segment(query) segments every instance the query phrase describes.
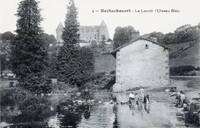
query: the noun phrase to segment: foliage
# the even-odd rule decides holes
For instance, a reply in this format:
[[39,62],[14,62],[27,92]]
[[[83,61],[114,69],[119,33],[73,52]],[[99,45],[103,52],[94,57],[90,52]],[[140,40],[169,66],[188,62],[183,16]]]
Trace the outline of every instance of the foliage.
[[46,43],[47,41],[49,45],[50,44],[55,45],[57,42],[55,36],[51,34],[51,35],[44,33],[42,34],[46,41]]
[[[89,49],[91,48],[86,48],[82,47],[84,48],[77,49],[77,54],[74,54],[77,56],[72,56],[74,55],[67,52],[70,50],[66,50],[65,52],[65,56],[59,54],[58,57],[58,62],[59,68],[58,66],[59,79],[62,81],[68,82],[72,84],[76,84],[79,86],[80,86],[86,82],[88,80],[89,80],[94,71],[94,59],[93,52]],[[61,51],[62,49],[64,47],[61,47]],[[65,49],[67,49],[66,47]]]
[[40,94],[38,93],[49,93],[51,90],[52,89],[51,82],[45,75],[37,74],[30,74],[26,77],[26,81],[22,81],[20,82],[20,86],[26,89],[27,89],[32,92]]
[[50,60],[48,70],[48,74],[50,78],[57,78],[58,73],[57,68],[57,52],[54,52],[50,54]]
[[91,43],[91,47],[93,48],[97,48],[97,43],[94,39]]
[[24,128],[48,128],[47,123],[45,122],[32,122],[30,123],[20,123],[14,124],[9,126],[9,128],[19,128],[17,127]]
[[77,72],[73,69],[76,69],[77,66],[75,65],[77,64],[76,61],[78,57],[78,49],[72,45],[67,45],[69,46],[63,45],[60,49],[59,51],[57,60],[58,60],[57,64],[58,78],[61,81],[70,82],[72,80],[72,76]]
[[[10,64],[11,66],[10,62],[11,64],[10,60],[11,44],[12,40],[13,41],[15,37],[15,35],[9,31],[1,34],[0,35],[0,57],[1,67],[1,71],[8,69],[10,69]],[[1,75],[2,77],[2,74]]]
[[[79,105],[76,101],[75,104],[72,100],[68,100],[60,104],[60,112],[59,110],[58,115],[60,122],[60,127],[62,128],[71,127],[75,127],[73,128],[77,127],[78,123],[81,121],[83,113],[87,111],[88,113],[89,111],[89,107],[90,107],[88,103],[80,104]],[[59,115],[61,114],[62,116]]]
[[2,54],[6,54],[10,53],[10,43],[14,40],[15,36],[12,32],[9,31],[1,34],[0,35],[0,47],[1,45],[0,49],[0,53]]
[[170,44],[174,43],[174,39],[175,37],[174,33],[168,33],[164,35],[162,42],[164,44]]
[[50,115],[50,101],[45,98],[47,97],[40,97],[30,96],[32,97],[27,97],[19,104],[19,108],[21,112],[21,114],[17,117],[18,119],[18,121],[22,122],[39,121],[43,121],[43,120],[48,118]]
[[[18,123],[19,124],[23,122],[29,122],[39,121],[43,121],[49,117],[52,116],[53,112],[53,111],[50,110],[51,103],[49,99],[45,95],[44,97],[33,95],[35,94],[31,93],[24,89],[17,86],[18,87],[3,89],[1,91],[1,107],[4,108],[8,106],[17,108],[17,110],[15,110],[20,112],[20,113],[9,115],[9,112],[1,116],[4,120],[8,114],[9,116],[9,119],[13,120],[10,122],[14,123]],[[35,124],[34,124],[36,126],[40,126]],[[25,125],[27,124],[23,124],[21,125]],[[11,112],[14,113],[16,113],[15,112]],[[7,121],[6,119],[5,121]],[[42,125],[41,123],[40,125]]]
[[25,96],[28,95],[28,92],[22,89],[18,88],[12,88],[10,89],[2,89],[1,92],[1,106],[12,106],[17,105],[20,101],[24,100]]
[[3,77],[3,70],[7,69],[6,68],[7,63],[9,63],[7,60],[7,55],[5,54],[1,54],[0,57],[0,65],[1,75],[0,76]]
[[[20,84],[26,86],[25,88],[31,89],[32,88],[39,88],[37,87],[33,87],[31,86],[35,86],[35,84],[29,82],[33,82],[35,81],[31,79],[36,79],[41,82],[42,78],[44,75],[48,65],[47,42],[44,38],[42,29],[40,26],[40,24],[42,20],[40,13],[40,9],[38,8],[38,4],[39,3],[34,0],[24,0],[20,2],[17,12],[16,16],[18,17],[17,24],[17,31],[16,29],[17,34],[13,43],[12,44],[12,68],[14,72],[23,84]],[[39,90],[34,90],[37,91]]]
[[175,38],[174,38],[176,43],[182,43],[195,40],[198,38],[199,38],[199,31],[191,27],[192,28],[189,28],[186,30],[175,32]]
[[59,49],[57,60],[58,79],[67,83],[76,84],[80,87],[85,82],[93,71],[94,70],[94,66],[93,65],[94,61],[93,54],[90,49],[86,48],[79,48],[77,44],[79,43],[79,33],[78,35],[79,28],[79,24],[77,20],[77,10],[76,8],[73,0],[71,0],[68,7],[68,12],[66,16],[65,25],[62,36],[64,42],[63,46]]
[[153,32],[149,34],[146,34],[147,38],[155,37],[157,38],[157,42],[159,43],[166,44],[181,43],[190,42],[188,41],[198,40],[199,38],[199,30],[194,26],[188,25],[184,25],[177,28],[172,34],[172,32],[164,34],[160,32]]
[[57,44],[52,44],[49,48],[49,60],[48,73],[47,73],[50,78],[57,78],[58,73],[57,68],[57,59],[58,53],[60,46],[56,45]]
[[174,33],[169,33],[165,34],[163,39],[162,43],[168,44],[177,43],[183,43],[195,40],[199,40],[200,36],[199,38],[199,30],[194,27],[190,25],[185,25],[181,26],[174,31]]
[[90,48],[86,48],[84,47],[79,49],[79,54],[77,62],[78,64],[76,76],[74,76],[75,81],[76,79],[76,83],[79,87],[80,86],[90,79],[92,76],[94,72],[94,64],[95,62],[92,50]]
[[132,39],[133,39],[133,33],[137,31],[133,28],[135,27],[129,26],[127,27],[118,27],[115,29],[114,40],[113,38],[114,44],[114,48],[116,48],[123,45],[124,44],[128,42]]
[[170,75],[175,76],[185,76],[189,75],[189,72],[197,70],[194,66],[190,65],[187,65],[185,66],[171,67],[170,70]]
[[163,33],[159,32],[152,32],[151,34],[150,32],[150,37],[155,37],[156,38],[158,43],[161,43],[163,41],[164,35]]
[[99,46],[102,51],[105,51],[107,49],[105,48],[106,42],[106,36],[104,35],[101,36],[101,41]]
[[79,41],[79,33],[78,35],[79,28],[79,24],[77,20],[77,16],[78,12],[77,13],[77,8],[76,8],[73,0],[70,0],[69,6],[67,8],[67,12],[65,22],[65,26],[63,30],[62,38],[64,42],[64,45],[77,45],[77,44]]

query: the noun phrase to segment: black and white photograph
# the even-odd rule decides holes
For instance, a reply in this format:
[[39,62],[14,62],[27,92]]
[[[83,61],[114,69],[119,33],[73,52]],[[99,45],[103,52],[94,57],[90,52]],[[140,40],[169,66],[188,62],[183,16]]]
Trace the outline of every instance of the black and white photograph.
[[0,111],[0,128],[200,128],[200,15],[200,0],[0,0]]

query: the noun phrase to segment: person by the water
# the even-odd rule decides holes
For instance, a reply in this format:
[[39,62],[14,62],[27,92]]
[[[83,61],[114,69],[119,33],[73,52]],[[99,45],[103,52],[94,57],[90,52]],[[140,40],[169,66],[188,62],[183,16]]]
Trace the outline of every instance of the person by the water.
[[180,97],[181,101],[180,104],[182,108],[185,103],[186,105],[186,97],[184,92],[182,91],[180,91]]
[[144,96],[144,89],[141,85],[140,90],[141,97],[143,100]]
[[150,101],[149,94],[148,94],[146,95],[145,95],[143,100],[144,106],[145,111],[148,113],[150,113]]
[[113,96],[112,101],[114,104],[117,104],[117,100],[116,96]]
[[132,103],[135,99],[135,95],[132,93],[130,93],[129,96],[129,104],[133,104]]
[[135,93],[135,102],[138,106],[139,104],[139,97],[137,93]]
[[143,103],[147,103],[146,104],[150,103],[150,101],[149,94],[148,94],[144,96]]

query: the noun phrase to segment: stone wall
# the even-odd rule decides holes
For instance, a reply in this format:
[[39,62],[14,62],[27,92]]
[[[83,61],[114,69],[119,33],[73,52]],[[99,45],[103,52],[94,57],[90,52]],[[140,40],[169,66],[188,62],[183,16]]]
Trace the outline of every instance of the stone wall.
[[169,51],[158,45],[148,41],[144,40],[139,40],[121,49],[117,52],[116,63],[116,83],[113,87],[113,92],[124,91],[137,87],[144,86],[142,87],[153,86],[157,86],[168,85],[169,83]]

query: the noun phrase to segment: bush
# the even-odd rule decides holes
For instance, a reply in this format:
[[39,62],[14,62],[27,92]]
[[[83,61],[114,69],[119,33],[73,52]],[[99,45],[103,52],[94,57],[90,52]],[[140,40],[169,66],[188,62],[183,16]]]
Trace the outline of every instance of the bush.
[[172,67],[170,69],[170,75],[175,76],[185,76],[189,75],[189,72],[194,71],[197,69],[195,67],[191,65],[186,65],[188,66],[184,66]]
[[[52,113],[50,110],[50,101],[45,98],[47,97],[36,97],[31,93],[24,89],[17,87],[14,88],[6,89],[1,90],[1,106],[2,108],[6,108],[8,106],[13,107],[11,108],[17,107],[21,114],[14,114],[14,116],[12,110],[11,113],[13,114],[9,115],[10,113],[11,112],[7,113],[6,113],[0,117],[6,121],[9,121],[13,123],[37,121],[42,121],[50,116]],[[10,120],[7,120],[8,119]]]
[[[80,48],[75,48],[73,49],[69,47],[61,47],[60,52],[58,56],[58,61],[57,65],[58,69],[58,80],[60,81],[74,85],[75,84],[79,87],[83,85],[89,80],[90,80],[94,72],[94,56],[92,50],[89,48],[84,48],[86,47]],[[68,56],[65,55],[67,54]]]
[[185,86],[190,88],[194,88],[200,86],[200,85],[199,81],[192,80],[192,81],[187,82]]
[[41,123],[36,122],[32,122],[30,123],[21,123],[20,125],[20,123],[13,125],[9,126],[9,128],[47,128],[48,127],[46,122],[39,122]]
[[15,122],[26,122],[39,121],[43,121],[49,117],[51,116],[51,112],[50,107],[51,104],[49,100],[48,100],[44,97],[39,97],[29,96],[31,97],[26,97],[26,99],[25,99],[19,104],[19,108],[21,112],[22,113],[15,118]]
[[26,95],[28,95],[28,92],[27,91],[16,87],[16,88],[5,89],[1,90],[1,106],[12,106],[16,105],[25,98]]
[[37,93],[47,93],[51,91],[52,87],[51,88],[51,83],[50,79],[44,76],[30,75],[28,76],[27,76],[25,81],[21,81],[19,85],[20,86],[32,92]]

